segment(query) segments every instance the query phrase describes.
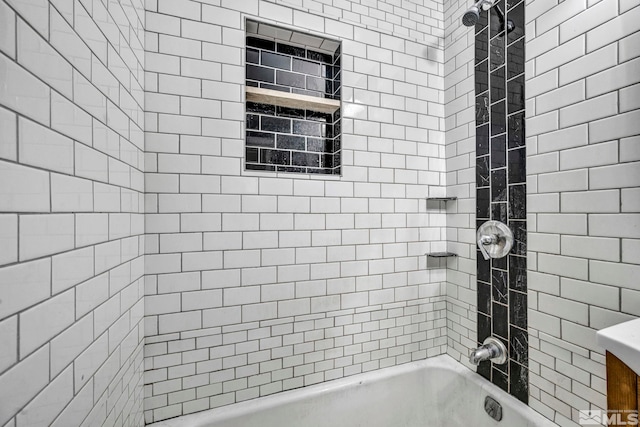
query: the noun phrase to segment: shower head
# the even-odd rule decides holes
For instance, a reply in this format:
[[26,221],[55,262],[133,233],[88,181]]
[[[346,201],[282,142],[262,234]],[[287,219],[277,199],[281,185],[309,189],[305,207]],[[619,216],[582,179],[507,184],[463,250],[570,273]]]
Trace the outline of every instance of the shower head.
[[474,5],[465,12],[462,18],[462,22],[464,26],[470,27],[475,25],[478,21],[480,17],[480,13],[479,8],[475,5]]
[[490,9],[496,2],[496,0],[479,0],[465,12],[462,18],[462,23],[466,26],[470,27],[475,25],[479,20],[481,11]]
[[475,26],[479,20],[482,10],[488,10],[495,6],[495,11],[501,26],[500,32],[506,30],[507,33],[511,33],[516,27],[514,21],[510,19],[505,19],[505,14],[497,4],[501,0],[479,0],[465,12],[462,18],[462,23],[468,27]]

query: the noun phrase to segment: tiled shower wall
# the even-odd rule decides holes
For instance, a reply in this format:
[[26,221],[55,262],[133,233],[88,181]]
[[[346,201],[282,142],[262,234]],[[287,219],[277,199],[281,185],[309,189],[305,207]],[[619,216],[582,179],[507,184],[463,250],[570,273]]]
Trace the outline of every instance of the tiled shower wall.
[[[225,308],[227,284],[233,286],[230,298],[256,298],[251,274],[304,274],[309,280],[259,287],[277,297],[277,306],[321,307],[332,300],[341,310],[300,317],[238,323],[242,328],[217,327],[155,335],[148,346],[147,375],[166,375],[166,381],[147,376],[164,407],[149,414],[160,418],[224,403],[299,385],[438,353],[442,348],[442,270],[424,271],[422,252],[442,247],[418,242],[444,240],[442,213],[422,210],[424,192],[442,196],[442,118],[446,112],[447,192],[459,199],[447,206],[447,249],[460,254],[447,269],[448,353],[465,363],[469,349],[476,346],[475,267],[475,127],[473,86],[474,34],[458,22],[468,2],[447,0],[444,7],[434,3],[367,6],[349,2],[334,6],[308,0],[304,6],[341,19],[342,23],[313,14],[256,1],[243,2],[249,13],[323,31],[334,37],[366,34],[366,44],[350,42],[349,87],[345,95],[348,159],[343,180],[287,178],[256,174],[242,176],[241,26],[237,11],[200,6],[203,21],[234,19],[232,27],[198,25],[190,2],[151,2],[165,33],[149,32],[150,51],[168,49],[163,57],[148,53],[151,88],[194,89],[193,77],[200,92],[149,98],[151,126],[168,126],[163,132],[148,131],[151,164],[164,172],[147,174],[147,205],[166,214],[146,218],[150,238],[149,315],[157,327],[185,327],[199,303]],[[142,141],[142,5],[123,2],[1,1],[0,78],[10,83],[0,89],[0,170],[8,179],[0,183],[0,284],[0,338],[0,423],[72,425],[141,424],[140,389],[141,243]],[[562,425],[576,425],[578,409],[604,407],[604,359],[594,340],[594,330],[640,314],[639,288],[631,280],[638,274],[638,160],[638,72],[640,8],[630,0],[556,1],[528,1],[528,165],[531,406]],[[218,59],[221,40],[229,44],[224,63],[199,59],[185,39],[177,55],[169,31],[182,38],[193,38]],[[258,258],[265,268],[226,266],[244,256]],[[221,315],[252,313],[265,306],[233,305]],[[329,294],[326,299],[296,294],[318,285]],[[427,130],[430,143],[404,140],[417,129]],[[221,135],[190,135],[196,122]],[[243,249],[257,238],[272,243],[270,248]],[[392,32],[393,36],[350,26],[349,21]],[[254,364],[235,365],[253,345]],[[218,249],[215,245],[232,237],[239,250]],[[44,102],[15,97],[18,86]],[[216,103],[201,99],[206,89],[217,93]],[[407,112],[417,113],[418,127],[407,124]],[[270,259],[293,259],[290,265],[268,265]],[[210,347],[240,353],[217,357]],[[441,57],[441,33],[446,32],[446,58]],[[401,83],[426,71],[425,81]],[[277,230],[258,230],[264,224],[281,224]],[[587,235],[602,245],[581,245]],[[425,50],[412,37],[439,48]],[[200,311],[203,323],[215,313]],[[202,250],[191,234],[201,234]],[[50,148],[34,143],[46,139]]]
[[[638,97],[640,42],[640,7],[632,1],[536,1],[526,2],[527,150],[528,267],[530,406],[561,425],[577,426],[579,409],[606,408],[604,350],[595,345],[596,330],[640,315],[639,287],[632,280],[638,273],[638,231],[640,220],[638,213],[639,160]],[[475,161],[469,153],[475,150],[475,129],[473,76],[474,52],[473,30],[458,25],[460,18],[469,5],[466,1],[445,1],[445,98],[447,157],[447,194],[459,198],[447,211],[448,249],[461,255],[449,263],[447,278],[448,353],[466,364],[470,349],[476,347],[475,263],[470,251],[475,251],[475,226],[466,219],[475,209]]]
[[448,250],[459,255],[448,261],[447,276],[447,322],[448,354],[473,369],[477,368],[469,364],[468,357],[470,350],[477,347],[476,251],[475,224],[476,202],[475,186],[476,164],[474,63],[475,55],[475,34],[474,29],[461,25],[461,17],[470,5],[466,0],[447,0],[444,5],[445,9],[445,104],[447,195],[457,197],[457,201],[447,202],[447,238]]
[[[314,2],[304,2],[313,12],[302,10],[299,2],[223,1],[221,7],[195,1],[162,0],[147,3],[146,225],[145,419],[155,421],[438,354],[446,351],[444,269],[427,269],[425,253],[445,249],[445,212],[426,208],[426,195],[444,195],[444,145],[442,5],[436,2],[402,3],[402,7],[378,1],[378,9],[353,2],[343,2],[344,10]],[[244,68],[244,16],[313,32],[342,42],[342,146],[342,177],[248,171],[244,169]],[[317,8],[333,18],[317,14]]]
[[143,155],[144,17],[142,1],[40,1],[0,0],[0,217],[0,425],[76,426],[95,425],[142,425],[143,315]]
[[640,5],[634,0],[568,1],[561,2],[536,0],[527,4],[527,173],[529,245],[530,406],[562,425],[578,426],[578,409],[606,409],[604,350],[595,344],[595,331],[640,315],[640,156]]
[[477,369],[480,374],[525,403],[528,398],[527,275],[526,180],[524,70],[525,5],[523,1],[505,0],[484,13],[474,29],[475,34],[476,190],[476,227],[490,220],[498,221],[508,226],[513,234],[513,246],[506,257],[487,260],[477,251],[477,294],[478,326],[477,341],[479,346],[490,336],[500,339],[509,350],[508,362],[499,365],[489,361],[481,362]]
[[[487,301],[491,306],[493,276],[491,272],[491,263],[484,261],[476,246],[476,227],[488,219],[489,200],[477,201],[485,208],[478,210],[476,204],[476,187],[482,195],[488,190],[483,182],[477,183],[477,158],[489,160],[489,134],[482,131],[489,125],[476,129],[476,95],[488,94],[488,82],[476,87],[476,63],[487,67],[483,79],[488,80],[488,60],[485,53],[476,61],[477,48],[487,49],[489,30],[484,45],[476,44],[476,28],[461,25],[461,18],[470,5],[467,1],[445,1],[445,90],[447,181],[447,195],[457,197],[456,201],[448,202],[447,215],[447,232],[448,250],[459,255],[449,261],[447,272],[447,320],[448,354],[475,370],[468,360],[470,351],[479,346],[488,335],[495,331],[507,344],[511,337],[525,346],[512,346],[511,356],[514,360],[505,366],[496,366],[495,379],[490,365],[482,364],[477,371],[504,389],[509,390],[521,400],[527,401],[527,387],[526,372],[518,367],[526,367],[526,319],[526,301],[526,293],[509,294],[509,288],[523,290],[523,274],[514,274],[512,286],[509,281],[509,259],[519,253],[523,262],[525,236],[520,235],[509,257],[493,261],[495,277],[503,287],[495,290],[496,300],[500,293],[510,295],[519,309],[510,311],[521,314],[518,318],[520,327],[512,328],[516,318],[509,318],[510,302],[503,297],[498,304],[495,317],[477,313],[479,288],[484,312],[492,316],[492,311],[486,309]],[[495,214],[511,212],[510,217],[491,217],[508,223],[508,219],[517,220],[511,225],[524,224],[524,192],[506,191],[506,181],[497,196]],[[500,129],[495,147],[504,147],[499,157],[492,168],[506,173],[508,164],[506,129]],[[499,74],[505,70],[497,66],[498,74],[503,77],[502,92],[496,100],[507,98],[506,74]],[[509,36],[511,43],[522,38],[524,27],[522,23]],[[487,24],[487,12],[483,12],[477,28],[480,32]],[[488,181],[491,166],[489,162],[481,175]],[[513,363],[523,362],[512,370],[519,373],[510,379],[509,372]],[[514,56],[510,55],[502,61],[513,62],[507,67],[513,69]],[[506,126],[506,107],[501,117]],[[518,61],[522,70],[523,60],[521,54]],[[513,170],[517,166],[512,157],[511,162]],[[478,315],[483,321],[478,327]],[[511,7],[519,2],[508,2]],[[521,75],[521,70],[510,77]],[[513,13],[511,19],[519,21]],[[520,145],[524,143],[520,132]],[[516,135],[511,130],[508,135]]]

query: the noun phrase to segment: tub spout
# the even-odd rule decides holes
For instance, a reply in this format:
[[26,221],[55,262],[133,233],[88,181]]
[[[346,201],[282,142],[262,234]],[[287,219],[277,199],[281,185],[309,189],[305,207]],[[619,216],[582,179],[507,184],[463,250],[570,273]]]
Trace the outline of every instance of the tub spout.
[[493,337],[489,337],[484,341],[482,346],[472,351],[469,357],[470,364],[477,365],[484,360],[491,360],[497,364],[502,364],[506,362],[507,358],[507,350],[503,342]]
[[482,361],[491,359],[491,350],[487,346],[483,346],[472,351],[471,355],[469,357],[469,361],[474,365],[478,365]]

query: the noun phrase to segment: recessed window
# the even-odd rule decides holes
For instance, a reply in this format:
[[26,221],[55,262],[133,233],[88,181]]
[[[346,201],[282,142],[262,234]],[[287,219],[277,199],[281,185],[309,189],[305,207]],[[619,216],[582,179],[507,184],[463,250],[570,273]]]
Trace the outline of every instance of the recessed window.
[[341,116],[340,112],[341,76],[340,42],[309,34],[254,21],[246,20],[246,170],[252,170],[317,174],[340,174],[341,156]]

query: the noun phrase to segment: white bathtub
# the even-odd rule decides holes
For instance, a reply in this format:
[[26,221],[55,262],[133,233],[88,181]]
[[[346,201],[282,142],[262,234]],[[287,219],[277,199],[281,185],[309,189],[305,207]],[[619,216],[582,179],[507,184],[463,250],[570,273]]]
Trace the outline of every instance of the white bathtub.
[[[402,427],[494,427],[512,427],[557,426],[530,408],[447,356],[443,355],[425,360],[374,371],[240,403],[151,424],[156,427]],[[489,417],[484,409],[484,400],[489,394],[503,406],[503,420],[498,422]]]

